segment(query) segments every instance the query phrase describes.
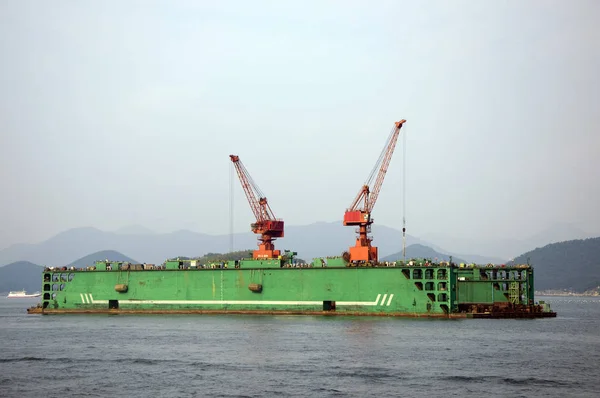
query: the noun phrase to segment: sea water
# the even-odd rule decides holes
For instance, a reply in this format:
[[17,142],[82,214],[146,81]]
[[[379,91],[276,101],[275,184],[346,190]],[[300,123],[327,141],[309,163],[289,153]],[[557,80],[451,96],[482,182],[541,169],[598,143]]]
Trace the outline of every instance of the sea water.
[[600,297],[536,297],[547,300],[558,314],[557,318],[529,320],[455,320],[361,317],[202,315],[30,315],[25,310],[40,299],[0,299],[0,397],[99,397],[116,396],[139,397],[252,397],[275,396],[324,397],[335,396],[376,397],[399,396],[446,397],[450,396],[497,397],[600,397]]

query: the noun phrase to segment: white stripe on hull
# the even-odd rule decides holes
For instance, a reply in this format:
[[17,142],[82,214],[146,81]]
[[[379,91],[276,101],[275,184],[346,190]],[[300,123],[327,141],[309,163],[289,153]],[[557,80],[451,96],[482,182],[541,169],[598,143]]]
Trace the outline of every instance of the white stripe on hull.
[[[299,306],[304,305],[322,305],[324,301],[280,301],[258,300],[131,300],[127,299],[125,300],[118,300],[119,305],[295,305]],[[382,295],[378,294],[376,300],[372,302],[364,301],[335,301],[335,306],[374,306],[381,305],[390,306],[394,294],[390,295],[385,304],[387,294],[383,295],[383,299],[379,302]],[[94,300],[91,293],[80,294],[83,304],[108,304],[108,300]]]
[[376,299],[373,305],[375,305],[375,307],[378,303],[381,296],[381,294],[378,294]]
[[391,294],[386,305],[386,306],[390,306],[392,299],[394,295],[395,294]]

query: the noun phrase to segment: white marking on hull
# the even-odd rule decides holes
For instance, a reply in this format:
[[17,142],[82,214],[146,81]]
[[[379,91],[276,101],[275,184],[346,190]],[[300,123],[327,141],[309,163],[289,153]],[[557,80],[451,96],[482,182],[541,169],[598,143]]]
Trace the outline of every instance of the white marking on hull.
[[92,294],[90,293],[80,293],[80,295],[81,299],[84,304],[108,304],[108,300],[94,300]]
[[383,298],[380,304],[383,306],[383,304],[384,306],[386,301],[387,295],[387,294],[384,294]]
[[373,305],[375,305],[375,307],[378,303],[381,296],[381,294],[378,294],[376,299]]
[[[304,305],[322,305],[323,301],[280,301],[258,300],[130,300],[118,300],[119,305],[295,305],[299,306]],[[386,296],[379,304],[379,299],[381,298],[381,294],[378,294],[376,300],[372,302],[366,301],[336,301],[336,306],[377,306],[378,304],[384,305]],[[82,293],[81,295],[83,303],[96,304],[108,304],[108,300],[94,300],[92,294],[85,293],[85,297],[90,301],[86,302]],[[391,301],[391,295],[388,301],[388,306]]]
[[108,304],[108,300],[94,300],[92,295],[90,292],[89,296],[92,304]]
[[244,305],[322,305],[323,301],[278,301],[256,300],[238,300],[240,301],[232,300],[119,300],[119,304],[171,304],[175,305],[188,304],[217,305],[221,304]]
[[395,294],[390,294],[390,296],[386,305],[386,306],[390,306],[392,299],[394,295]]
[[351,301],[344,302],[336,301],[336,306],[374,306],[377,304],[374,302],[349,302]]

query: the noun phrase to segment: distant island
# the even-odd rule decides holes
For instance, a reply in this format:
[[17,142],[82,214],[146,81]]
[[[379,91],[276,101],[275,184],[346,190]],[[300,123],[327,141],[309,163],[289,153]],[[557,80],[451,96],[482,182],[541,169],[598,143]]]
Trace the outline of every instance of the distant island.
[[[10,291],[23,289],[30,293],[41,290],[43,266],[26,261],[19,261],[0,267],[0,294],[5,295]],[[135,263],[138,262],[118,252],[111,250],[106,250],[93,253],[87,256],[78,259],[68,264],[68,267],[82,268],[93,264],[95,261],[107,259],[113,261],[125,261]]]
[[600,297],[600,285],[597,288],[578,293],[578,292],[562,290],[551,290],[535,291],[536,297],[537,295],[544,296],[560,296],[565,297],[563,296],[586,297]]
[[535,290],[550,292],[571,292],[581,294],[597,291],[600,284],[600,237],[597,238],[579,239],[550,244],[525,253],[510,261],[507,265],[530,263],[534,268],[535,276]]

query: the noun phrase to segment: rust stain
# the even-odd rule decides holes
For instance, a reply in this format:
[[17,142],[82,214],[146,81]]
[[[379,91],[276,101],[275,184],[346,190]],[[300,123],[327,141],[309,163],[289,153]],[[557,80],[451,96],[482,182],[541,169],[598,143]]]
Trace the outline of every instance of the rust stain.
[[28,314],[56,315],[61,314],[80,314],[91,313],[114,314],[228,314],[241,314],[246,315],[250,314],[259,315],[308,315],[339,316],[362,316],[385,317],[428,318],[446,318],[450,319],[461,318],[537,318],[556,317],[556,313],[515,313],[479,314],[456,313],[454,314],[425,314],[403,313],[399,312],[395,313],[372,313],[349,311],[345,312],[327,311],[295,311],[283,310],[279,311],[275,310],[211,310],[193,309],[171,310],[147,310],[105,309],[75,309],[71,310],[63,309],[43,309],[39,307],[32,307],[27,309]]
[[238,287],[242,287],[245,286],[244,272],[240,271],[238,271],[237,274],[237,285]]

